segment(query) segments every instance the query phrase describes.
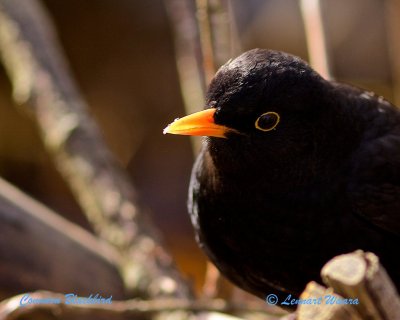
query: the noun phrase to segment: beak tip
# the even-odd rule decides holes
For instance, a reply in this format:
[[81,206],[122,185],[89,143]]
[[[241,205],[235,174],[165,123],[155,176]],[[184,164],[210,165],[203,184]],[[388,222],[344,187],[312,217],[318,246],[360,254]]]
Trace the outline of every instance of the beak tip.
[[175,119],[175,121],[171,123],[163,130],[163,134],[175,134],[179,135],[202,136],[208,136],[226,138],[225,133],[230,129],[226,127],[221,125],[215,124],[214,119],[215,108],[212,108],[194,113],[184,117]]
[[171,130],[172,125],[178,120],[180,119],[178,118],[176,118],[173,122],[167,125],[168,126],[163,129],[163,133],[164,135],[169,134],[174,134],[173,130]]

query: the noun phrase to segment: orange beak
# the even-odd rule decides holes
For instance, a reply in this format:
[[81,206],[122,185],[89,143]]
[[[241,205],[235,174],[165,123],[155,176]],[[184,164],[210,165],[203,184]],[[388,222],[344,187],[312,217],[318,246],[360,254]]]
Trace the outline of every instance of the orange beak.
[[170,134],[186,135],[199,136],[209,136],[213,137],[226,138],[226,133],[234,130],[222,125],[215,124],[214,120],[215,108],[211,108],[184,117],[176,120],[165,128],[163,132],[165,134],[169,133]]

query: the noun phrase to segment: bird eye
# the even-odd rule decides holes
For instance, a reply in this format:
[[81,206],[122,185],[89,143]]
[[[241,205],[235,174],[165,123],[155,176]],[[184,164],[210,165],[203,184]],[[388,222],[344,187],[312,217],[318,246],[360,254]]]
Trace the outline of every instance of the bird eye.
[[256,128],[262,131],[269,131],[274,129],[278,124],[280,120],[280,117],[278,113],[274,112],[267,112],[263,114],[256,120],[255,125]]

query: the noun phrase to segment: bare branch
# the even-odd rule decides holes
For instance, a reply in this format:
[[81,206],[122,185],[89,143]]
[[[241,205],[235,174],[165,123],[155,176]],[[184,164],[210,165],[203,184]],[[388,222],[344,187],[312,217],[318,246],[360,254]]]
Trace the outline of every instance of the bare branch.
[[[232,305],[223,300],[193,301],[187,301],[180,299],[133,300],[119,301],[114,301],[108,297],[102,297],[108,300],[112,303],[96,304],[83,304],[74,303],[73,299],[66,303],[67,299],[65,295],[46,291],[38,291],[30,294],[28,298],[24,295],[15,296],[0,303],[0,320],[11,320],[31,313],[35,310],[42,310],[60,315],[67,314],[71,317],[84,315],[92,317],[99,316],[108,316],[113,318],[118,318],[124,316],[134,316],[148,314],[154,314],[162,312],[182,311],[198,313],[202,311],[204,316],[215,319],[225,319],[225,315],[216,313],[228,312],[237,314],[249,312],[257,312],[265,315],[280,316],[285,313],[271,313],[259,307],[255,304],[247,303],[236,304]],[[53,303],[36,303],[28,304],[29,299],[33,301],[46,300],[52,299]],[[230,316],[229,319],[239,319]]]
[[[169,19],[174,33],[175,55],[180,87],[185,108],[186,114],[190,114],[200,110],[203,106],[206,87],[205,74],[203,68],[202,52],[197,23],[196,20],[194,6],[190,6],[191,1],[181,0],[163,0],[167,10]],[[194,154],[197,154],[201,146],[201,140],[197,137],[191,137]]]
[[400,0],[388,0],[384,2],[386,18],[387,31],[387,39],[389,55],[389,60],[391,64],[392,79],[393,83],[394,95],[394,102],[396,105],[400,105],[400,63],[399,59],[400,51],[400,42],[398,41],[400,34],[400,22],[399,18],[400,6]]
[[124,260],[121,268],[126,287],[135,293],[145,296],[169,295],[176,297],[191,297],[191,291],[187,283],[183,281],[173,265],[171,258],[163,249],[157,232],[144,213],[138,206],[134,190],[128,179],[104,143],[98,128],[88,113],[86,104],[73,81],[66,63],[62,55],[50,21],[38,2],[34,0],[0,0],[0,41],[1,57],[13,86],[15,102],[28,103],[36,119],[46,147],[53,156],[57,167],[69,185],[92,225],[100,237],[119,249]]
[[88,294],[93,291],[98,292],[105,292],[121,298],[124,296],[124,286],[117,267],[119,263],[120,257],[114,249],[105,243],[100,241],[87,231],[71,223],[21,192],[0,178],[0,250],[1,254],[0,277],[1,288],[0,293],[3,297],[29,290],[40,288],[67,292],[71,291]]
[[310,63],[314,69],[327,79],[332,77],[329,64],[329,58],[322,16],[320,0],[301,0],[300,3],[303,20],[306,36]]
[[231,0],[209,0],[209,17],[211,28],[211,36],[213,48],[215,64],[215,67],[218,68],[232,58],[239,54],[240,50],[240,43]]
[[[300,304],[298,307],[296,312],[297,316],[297,320],[307,320],[311,319],[318,320],[362,320],[352,306],[348,304],[329,304],[325,303],[317,304]],[[334,299],[342,299],[344,298],[334,293],[332,288],[326,288],[314,282],[310,282],[306,287],[302,294],[301,293],[300,299],[306,300],[309,299],[323,299],[328,295]]]
[[339,294],[346,298],[359,298],[359,304],[355,305],[362,318],[374,320],[389,319],[400,319],[400,299],[393,284],[387,274],[385,270],[379,263],[378,257],[372,253],[365,253],[360,250],[353,253],[338,256],[334,258],[325,265],[321,272],[322,277],[324,282],[329,285]]
[[203,67],[204,67],[206,83],[210,83],[216,71],[216,66],[214,52],[211,24],[209,13],[210,7],[209,0],[196,0],[197,8],[197,16],[200,32],[200,38],[202,51],[203,61]]

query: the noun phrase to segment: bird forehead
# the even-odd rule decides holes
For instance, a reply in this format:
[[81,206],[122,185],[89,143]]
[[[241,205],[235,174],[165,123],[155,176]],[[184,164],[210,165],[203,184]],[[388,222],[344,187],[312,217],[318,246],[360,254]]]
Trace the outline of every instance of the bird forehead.
[[234,59],[231,59],[218,70],[217,75],[220,73],[225,73],[235,69],[235,73],[239,72],[245,76],[258,71],[268,74],[269,73],[277,73],[275,74],[283,73],[288,71],[299,72],[303,71],[308,68],[307,63],[298,57],[278,51],[258,49],[254,49],[246,52]]
[[211,100],[218,100],[219,97],[224,96],[231,98],[235,98],[239,97],[242,99],[257,97],[267,94],[278,95],[284,91],[296,90],[296,87],[307,86],[307,76],[311,71],[301,60],[288,62],[275,59],[271,60],[266,59],[262,60],[256,60],[252,59],[248,60],[239,57],[236,59],[220,68],[210,85],[208,95]]

